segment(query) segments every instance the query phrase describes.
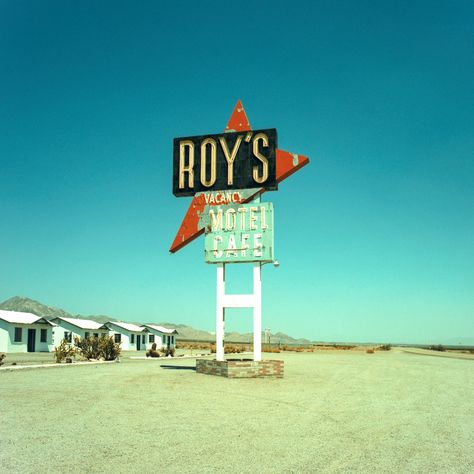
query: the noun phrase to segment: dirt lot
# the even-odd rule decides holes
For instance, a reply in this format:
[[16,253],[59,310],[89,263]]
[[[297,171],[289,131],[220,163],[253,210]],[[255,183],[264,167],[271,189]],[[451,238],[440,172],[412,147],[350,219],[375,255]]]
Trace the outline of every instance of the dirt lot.
[[424,356],[394,350],[372,354],[348,351],[323,351],[315,353],[266,354],[267,358],[285,359],[285,379],[265,380],[234,380],[195,374],[193,359],[126,360],[117,364],[9,371],[0,372],[1,423],[0,428],[0,472],[16,473],[91,472],[253,472],[445,472],[461,473],[474,472],[474,361]]

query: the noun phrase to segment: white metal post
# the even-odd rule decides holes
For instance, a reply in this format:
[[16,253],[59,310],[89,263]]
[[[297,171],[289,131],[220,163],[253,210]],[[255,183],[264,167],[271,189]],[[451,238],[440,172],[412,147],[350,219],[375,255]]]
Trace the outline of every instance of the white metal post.
[[261,291],[261,263],[254,263],[253,270],[253,294],[225,294],[225,263],[217,263],[217,280],[216,303],[216,360],[220,361],[224,361],[224,336],[225,314],[225,308],[253,308],[253,330],[254,360],[260,362],[262,358],[261,345],[262,313]]
[[261,266],[260,262],[254,264],[253,273],[253,290],[254,296],[253,319],[253,331],[254,361],[262,361],[261,342],[262,316],[261,291]]
[[225,308],[224,304],[225,290],[225,264],[220,262],[217,266],[217,280],[216,303],[216,361],[224,361],[224,322]]

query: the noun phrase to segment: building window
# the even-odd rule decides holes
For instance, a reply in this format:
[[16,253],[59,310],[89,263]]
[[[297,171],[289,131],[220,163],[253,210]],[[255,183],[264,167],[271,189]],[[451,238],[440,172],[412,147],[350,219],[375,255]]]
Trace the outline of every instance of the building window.
[[[144,335],[142,335],[142,343],[145,344],[146,342],[146,336]],[[138,337],[140,337],[139,335]]]
[[99,333],[93,333],[93,337],[96,338],[100,337],[99,336]]
[[40,338],[40,342],[45,343],[47,342],[47,329],[41,329]]
[[14,342],[21,342],[22,340],[22,328],[20,327],[15,327]]
[[90,337],[90,332],[85,332],[85,337],[86,339]]
[[133,334],[131,334],[131,343],[134,344],[135,342],[135,335]]
[[115,343],[120,343],[121,341],[121,334],[119,333],[115,333],[114,335],[114,339]]
[[155,336],[154,334],[150,334],[149,337],[149,343],[154,343],[155,341]]
[[64,339],[67,341],[65,342],[71,343],[72,341],[72,332],[70,332],[66,331],[64,334]]
[[166,344],[166,335],[163,335],[162,338],[162,344]]
[[173,336],[171,336],[171,344],[174,345],[175,343],[175,337]]

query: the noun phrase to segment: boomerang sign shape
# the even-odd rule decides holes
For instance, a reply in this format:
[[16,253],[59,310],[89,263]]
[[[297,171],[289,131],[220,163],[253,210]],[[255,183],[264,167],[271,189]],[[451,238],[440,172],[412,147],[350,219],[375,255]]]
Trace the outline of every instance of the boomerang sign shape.
[[[205,192],[195,194],[187,211],[169,251],[173,254],[204,233],[204,227],[200,226],[199,218],[203,211],[206,204],[219,205],[216,203],[206,202]],[[304,156],[276,149],[276,180],[279,183],[309,163],[309,158]],[[240,100],[239,99],[224,131],[224,132],[252,131],[250,124]],[[260,194],[266,191],[264,188],[247,189],[239,190],[240,198],[240,202],[245,203],[250,201]]]

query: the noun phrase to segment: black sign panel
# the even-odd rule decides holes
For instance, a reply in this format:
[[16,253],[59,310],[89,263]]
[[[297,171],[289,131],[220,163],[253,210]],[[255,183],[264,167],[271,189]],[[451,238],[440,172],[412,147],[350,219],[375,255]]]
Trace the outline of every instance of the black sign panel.
[[175,138],[173,154],[173,195],[178,196],[190,196],[198,192],[236,189],[257,188],[262,187],[268,190],[277,190],[276,169],[277,129],[265,129],[255,131],[226,133],[200,136]]

